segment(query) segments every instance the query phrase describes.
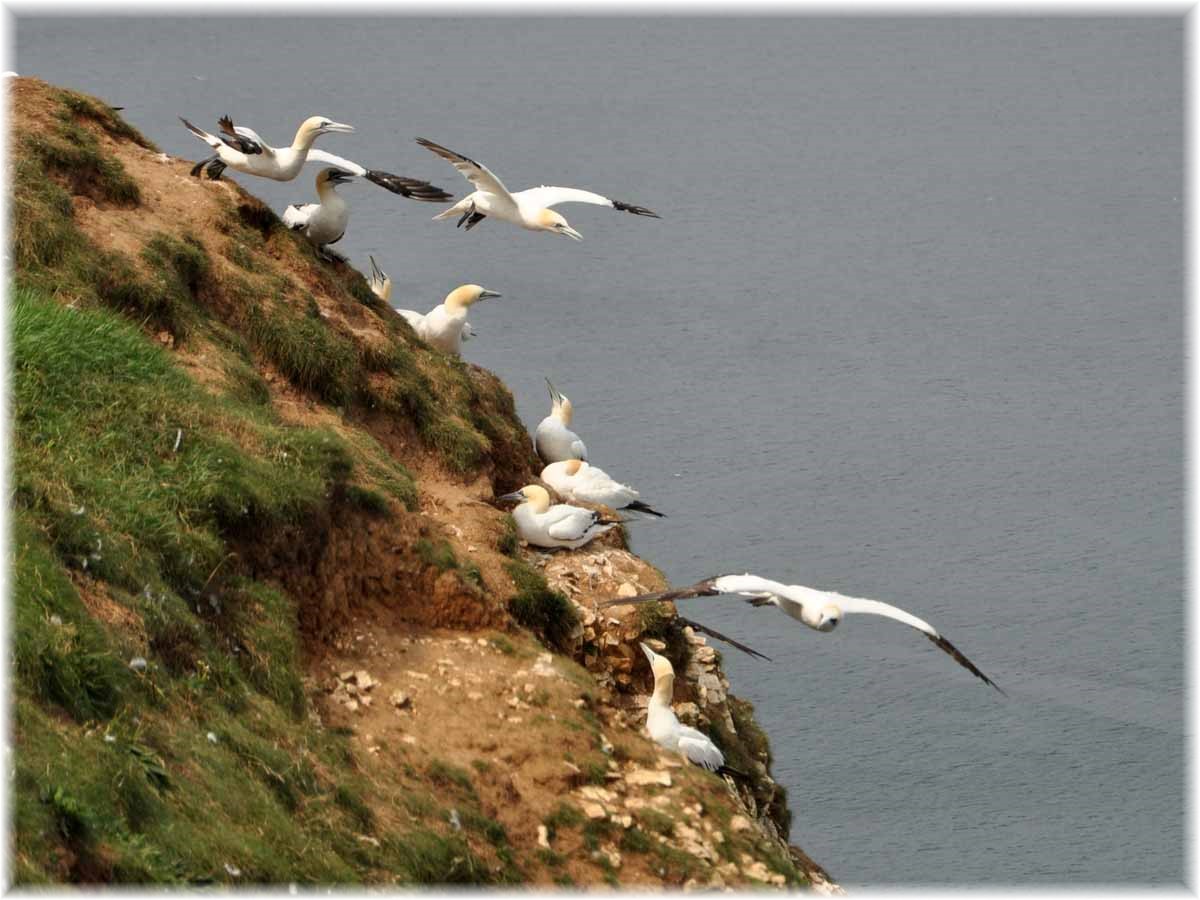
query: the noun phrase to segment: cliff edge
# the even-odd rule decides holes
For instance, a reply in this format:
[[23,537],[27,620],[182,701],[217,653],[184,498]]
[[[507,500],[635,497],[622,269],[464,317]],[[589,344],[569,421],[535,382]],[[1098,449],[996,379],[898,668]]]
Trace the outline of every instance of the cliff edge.
[[[29,78],[9,78],[14,458],[12,489],[14,826],[10,853],[15,882],[648,885],[721,888],[757,884],[841,890],[787,838],[789,817],[782,789],[770,779],[770,747],[747,704],[730,695],[717,652],[666,608],[595,612],[596,600],[665,587],[659,572],[629,551],[619,530],[576,552],[546,555],[518,545],[511,518],[488,501],[534,480],[537,462],[508,390],[494,374],[426,347],[351,267],[324,262],[238,183],[190,177],[191,162],[166,156],[102,101]],[[719,778],[663,752],[643,733],[650,674],[636,644],[645,639],[675,662],[679,717],[709,733],[746,778]]]

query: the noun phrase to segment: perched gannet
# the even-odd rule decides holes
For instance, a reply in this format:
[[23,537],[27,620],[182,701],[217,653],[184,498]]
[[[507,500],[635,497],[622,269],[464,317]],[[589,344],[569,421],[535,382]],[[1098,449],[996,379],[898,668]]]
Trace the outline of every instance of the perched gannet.
[[349,219],[349,206],[335,190],[337,185],[353,180],[354,176],[343,170],[335,168],[324,168],[317,175],[315,181],[319,202],[301,205],[289,205],[282,216],[283,224],[290,229],[302,232],[323,258],[347,262],[346,257],[327,247],[343,238]]
[[482,300],[501,296],[499,293],[471,284],[460,286],[448,294],[443,303],[424,315],[411,310],[398,309],[397,313],[403,316],[423,340],[448,353],[459,355],[461,342],[474,334],[465,318],[470,305]]
[[431,202],[444,202],[453,196],[426,182],[368,169],[356,163],[313,148],[316,138],[327,133],[354,133],[353,126],[334,122],[322,116],[309,117],[300,125],[290,148],[272,148],[252,129],[234,125],[228,115],[218,120],[223,136],[209,134],[181,117],[181,121],[196,137],[209,145],[216,153],[194,165],[191,174],[198,177],[203,169],[211,180],[218,180],[226,167],[242,172],[281,181],[289,181],[296,177],[306,161],[325,163],[366,179],[391,191],[413,199]]
[[591,510],[564,504],[551,505],[548,492],[541,486],[530,484],[519,491],[498,497],[497,501],[514,501],[520,504],[512,513],[517,526],[518,536],[529,544],[544,548],[559,548],[574,549],[586,544],[594,538],[614,527],[614,523],[599,524],[599,514]]
[[917,629],[968,671],[1003,694],[1002,690],[935,629],[928,623],[896,607],[878,601],[856,598],[796,585],[787,585],[748,574],[716,576],[686,588],[606,601],[598,605],[602,607],[658,601],[671,601],[700,596],[735,594],[744,596],[752,606],[775,605],[789,616],[820,632],[830,632],[838,625],[843,615],[853,613],[875,614],[896,620]]
[[569,428],[573,415],[573,407],[567,396],[558,392],[547,377],[546,381],[552,402],[551,413],[541,421],[535,430],[534,443],[537,454],[546,464],[573,459],[587,460],[587,450],[582,440]]
[[510,193],[499,179],[483,165],[424,138],[416,138],[418,143],[447,160],[475,186],[476,190],[453,206],[433,218],[439,220],[460,216],[458,226],[466,225],[467,231],[489,216],[535,231],[544,231],[582,240],[582,235],[569,226],[565,219],[549,208],[562,203],[579,202],[606,206],[637,215],[659,218],[657,214],[646,208],[612,200],[597,194],[579,189],[545,186]]
[[639,644],[649,661],[654,678],[654,689],[647,709],[647,730],[654,741],[669,751],[679,752],[692,763],[712,771],[716,771],[724,767],[724,756],[709,737],[696,729],[681,724],[672,708],[673,687],[675,675],[672,664],[667,658],[656,653],[644,643]]
[[628,486],[617,482],[601,469],[579,459],[570,459],[548,464],[541,472],[540,478],[565,499],[580,502],[587,502],[605,505],[615,509],[629,509],[660,517],[666,517],[639,500],[639,492]]
[[374,294],[380,299],[386,302],[390,301],[392,283],[390,278],[376,263],[373,256],[369,256],[371,271],[368,280],[368,285]]

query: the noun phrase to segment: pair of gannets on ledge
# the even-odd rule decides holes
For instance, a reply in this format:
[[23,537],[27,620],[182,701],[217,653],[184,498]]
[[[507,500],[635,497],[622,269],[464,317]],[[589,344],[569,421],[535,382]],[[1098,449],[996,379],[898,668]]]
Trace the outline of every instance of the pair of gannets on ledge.
[[222,135],[212,135],[180,117],[189,131],[215,151],[213,155],[197,163],[190,172],[198,177],[203,169],[211,180],[219,179],[225,168],[278,181],[290,181],[297,176],[306,161],[325,163],[366,179],[392,192],[413,199],[431,202],[442,202],[452,199],[451,195],[427,182],[366,168],[354,162],[314,148],[313,144],[319,136],[329,133],[354,133],[354,127],[319,116],[310,117],[301,124],[290,147],[272,148],[252,129],[242,126],[235,126],[228,115],[218,120]]
[[571,459],[548,464],[541,472],[540,478],[566,500],[599,504],[615,509],[628,509],[659,517],[666,517],[640,500],[638,491],[611,478],[606,472],[580,459]]
[[433,219],[438,220],[459,217],[458,224],[469,230],[488,216],[534,231],[542,231],[582,240],[582,235],[568,225],[565,219],[549,208],[562,203],[579,202],[605,206],[637,215],[659,218],[657,214],[646,208],[617,201],[588,191],[572,188],[543,186],[510,193],[498,177],[484,165],[424,138],[416,138],[418,143],[449,162],[476,187],[475,191]]
[[546,381],[550,394],[552,405],[549,415],[540,422],[535,431],[534,444],[537,454],[545,464],[574,459],[587,461],[587,449],[578,435],[569,428],[573,415],[573,406],[568,398],[556,390],[547,377]]
[[[397,313],[404,317],[420,338],[431,345],[447,353],[459,356],[462,342],[474,336],[471,324],[466,320],[467,310],[478,301],[502,296],[501,294],[473,284],[459,286],[449,293],[443,302],[426,314],[406,309],[396,309]],[[372,278],[374,284],[376,266],[372,257]],[[380,283],[387,277],[380,271]],[[390,297],[390,280],[387,280],[387,290]]]
[[551,504],[549,493],[540,485],[529,485],[519,491],[497,497],[498,502],[519,502],[512,515],[516,524],[518,537],[529,544],[546,549],[577,549],[614,527],[614,523],[601,524],[599,514],[594,511],[566,504]]
[[830,632],[837,626],[844,615],[852,613],[880,615],[903,623],[923,633],[928,639],[974,675],[1003,694],[1002,690],[932,626],[923,620],[899,608],[877,601],[852,597],[797,585],[787,585],[746,573],[742,575],[725,575],[707,579],[689,587],[602,602],[599,608],[656,601],[672,601],[701,596],[732,594],[743,596],[752,606],[774,605],[789,616],[822,633]]

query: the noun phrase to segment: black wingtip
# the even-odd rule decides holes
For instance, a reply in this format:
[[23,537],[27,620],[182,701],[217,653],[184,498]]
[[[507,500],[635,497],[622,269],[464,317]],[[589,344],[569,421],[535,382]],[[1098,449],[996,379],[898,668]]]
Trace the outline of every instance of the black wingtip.
[[368,170],[364,177],[371,182],[392,192],[408,198],[425,202],[444,202],[452,199],[453,195],[427,182],[396,175],[378,170]]
[[650,507],[638,499],[626,505],[625,509],[630,509],[657,517],[664,518],[668,516]]
[[628,212],[640,216],[658,218],[662,217],[647,208],[613,200],[612,203],[615,210]]

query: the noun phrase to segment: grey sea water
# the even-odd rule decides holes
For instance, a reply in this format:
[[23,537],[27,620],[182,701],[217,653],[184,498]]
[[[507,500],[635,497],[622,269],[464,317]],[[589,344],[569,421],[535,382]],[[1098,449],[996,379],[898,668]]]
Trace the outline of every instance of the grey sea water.
[[[167,151],[199,159],[205,148],[178,124],[179,113],[209,128],[223,112],[285,145],[303,116],[319,113],[357,126],[358,134],[323,138],[325,150],[463,193],[467,183],[411,139],[425,136],[487,163],[513,189],[544,183],[584,187],[659,211],[661,222],[579,205],[562,208],[583,243],[486,222],[468,234],[428,220],[437,210],[364,185],[345,187],[354,212],[342,249],[363,269],[371,252],[394,277],[398,304],[428,309],[459,283],[475,281],[505,294],[471,314],[479,335],[463,355],[497,372],[514,390],[522,418],[532,427],[549,409],[543,375],[571,397],[593,460],[671,517],[633,527],[635,548],[680,583],[733,569],[893,602],[931,621],[1010,694],[1005,700],[900,624],[858,617],[827,636],[725,597],[694,600],[690,615],[741,637],[775,659],[771,665],[724,653],[735,692],[755,702],[795,815],[792,838],[846,884],[1178,883],[1184,876],[1183,551],[1183,21],[1177,18],[731,19],[18,19],[15,69],[104,97]],[[311,199],[314,170],[285,185],[234,175],[277,207]]]

